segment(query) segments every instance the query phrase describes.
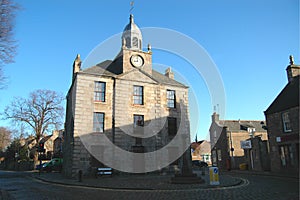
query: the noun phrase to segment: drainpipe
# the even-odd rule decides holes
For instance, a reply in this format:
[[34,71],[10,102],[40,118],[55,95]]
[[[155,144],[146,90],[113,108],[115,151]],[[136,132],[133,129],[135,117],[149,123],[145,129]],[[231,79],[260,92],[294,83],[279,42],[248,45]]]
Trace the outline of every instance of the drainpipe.
[[114,145],[115,141],[115,105],[116,97],[115,99],[116,93],[116,81],[115,77],[112,77],[113,81],[113,91],[112,106],[112,142]]

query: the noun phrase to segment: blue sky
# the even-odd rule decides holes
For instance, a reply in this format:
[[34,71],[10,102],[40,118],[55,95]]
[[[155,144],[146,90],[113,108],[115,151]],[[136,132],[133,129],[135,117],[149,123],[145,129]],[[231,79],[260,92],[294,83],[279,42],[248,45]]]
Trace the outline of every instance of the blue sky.
[[[295,0],[219,0],[203,1],[190,0],[184,1],[168,0],[160,1],[156,0],[148,1],[135,0],[133,12],[136,22],[140,28],[147,27],[154,27],[165,28],[179,32],[189,37],[203,47],[215,64],[223,81],[226,97],[226,104],[220,108],[225,110],[224,119],[241,119],[264,120],[264,112],[285,85],[287,81],[285,69],[289,62],[289,55],[293,53],[296,63],[300,63],[299,44],[299,1]],[[95,47],[115,34],[122,32],[129,19],[130,1],[119,0],[103,1],[85,1],[80,3],[76,1],[66,0],[53,0],[33,1],[19,0],[18,2],[22,8],[18,13],[15,24],[15,38],[18,42],[18,53],[15,59],[15,63],[5,66],[5,72],[9,79],[8,88],[0,91],[0,112],[7,106],[14,96],[27,97],[30,92],[39,89],[50,89],[66,94],[71,82],[73,61],[78,52],[84,60]],[[189,70],[192,66],[185,60],[167,52],[157,50],[153,52],[153,62],[170,66],[187,80],[193,90],[197,104],[191,103],[191,131],[192,139],[197,132],[198,139],[207,139],[208,131],[214,106],[205,79]],[[8,122],[0,121],[0,126],[8,126]]]

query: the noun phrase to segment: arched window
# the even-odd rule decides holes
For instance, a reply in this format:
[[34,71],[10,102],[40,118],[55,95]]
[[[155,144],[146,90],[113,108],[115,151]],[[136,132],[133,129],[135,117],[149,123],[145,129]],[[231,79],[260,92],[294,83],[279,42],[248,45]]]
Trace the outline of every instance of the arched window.
[[129,48],[131,47],[130,38],[128,36],[126,39],[126,47]]
[[132,42],[133,47],[137,47],[138,49],[138,38],[136,37],[133,38],[133,44]]

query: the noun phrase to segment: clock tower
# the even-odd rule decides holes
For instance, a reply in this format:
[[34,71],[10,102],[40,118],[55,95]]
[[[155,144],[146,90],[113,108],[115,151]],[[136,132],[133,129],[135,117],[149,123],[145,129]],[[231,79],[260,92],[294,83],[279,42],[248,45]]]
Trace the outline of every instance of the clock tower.
[[121,50],[110,66],[107,69],[107,70],[117,74],[121,74],[137,69],[142,71],[152,76],[152,54],[151,47],[148,43],[147,51],[143,51],[142,46],[142,34],[138,26],[134,22],[134,18],[131,13],[129,20],[129,24],[126,25],[123,31],[122,38],[122,46]]
[[[107,60],[84,69],[80,68],[81,60],[79,54],[75,59],[73,67],[73,79],[67,95],[66,118],[64,147],[64,174],[69,177],[76,177],[78,171],[82,171],[84,175],[92,175],[91,168],[97,168],[105,166],[110,167],[117,171],[122,171],[128,173],[143,173],[160,170],[165,166],[168,171],[168,166],[183,163],[182,174],[191,168],[186,164],[188,156],[178,159],[185,151],[184,146],[189,147],[190,129],[189,124],[188,87],[174,79],[174,74],[169,68],[164,75],[152,68],[152,53],[150,45],[143,45],[142,32],[134,22],[133,15],[130,15],[129,23],[125,27],[123,32],[119,37],[119,52],[113,60]],[[152,157],[144,153],[151,153]],[[186,155],[191,154],[187,150]]]

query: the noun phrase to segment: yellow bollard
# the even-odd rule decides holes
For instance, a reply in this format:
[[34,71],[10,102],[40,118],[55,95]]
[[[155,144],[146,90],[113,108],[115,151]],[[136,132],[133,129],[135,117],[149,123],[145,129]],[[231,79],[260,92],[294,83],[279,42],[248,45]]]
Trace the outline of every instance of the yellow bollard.
[[210,167],[209,169],[210,185],[218,185],[220,184],[219,180],[219,176],[218,167]]

